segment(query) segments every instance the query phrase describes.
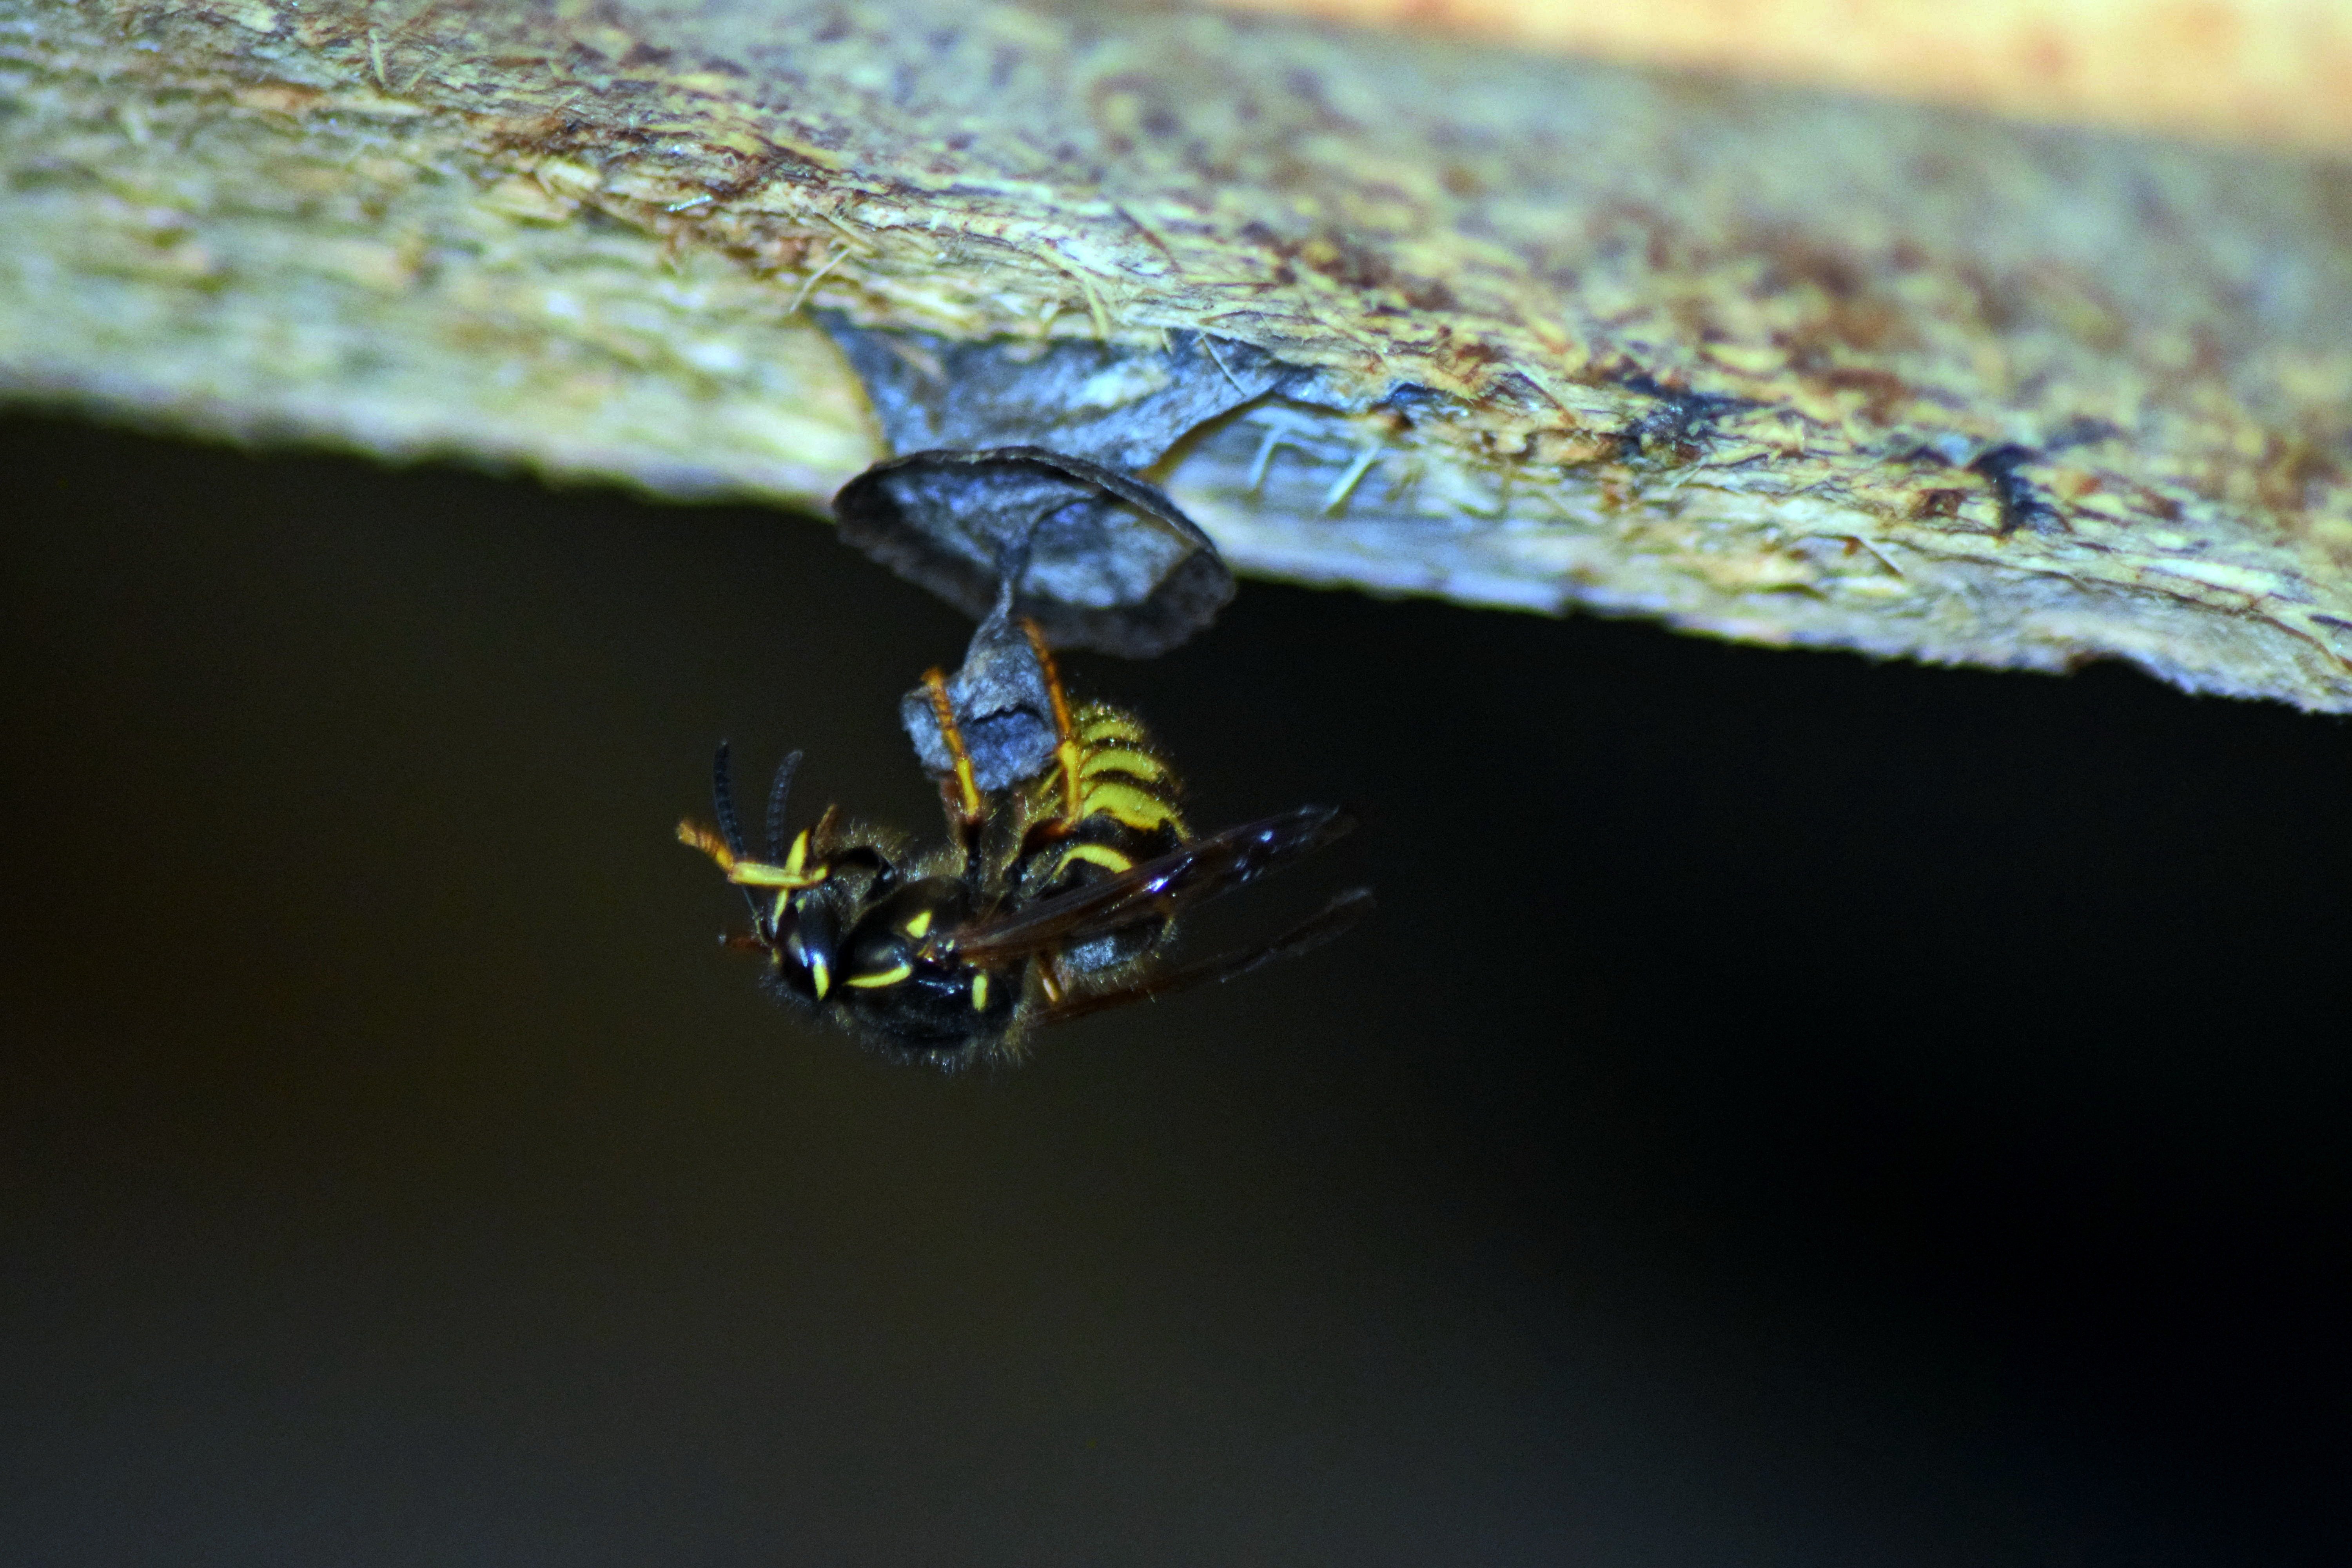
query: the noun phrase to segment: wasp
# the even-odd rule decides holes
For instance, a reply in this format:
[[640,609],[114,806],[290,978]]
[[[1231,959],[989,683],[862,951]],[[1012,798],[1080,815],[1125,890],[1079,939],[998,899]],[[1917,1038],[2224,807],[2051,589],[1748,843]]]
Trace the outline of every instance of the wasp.
[[714,829],[681,821],[678,839],[708,856],[747,897],[751,931],[729,942],[764,957],[763,986],[779,998],[834,1020],[893,1060],[948,1068],[1018,1060],[1035,1030],[1204,983],[1226,981],[1337,937],[1371,908],[1368,889],[1343,891],[1314,916],[1264,944],[1171,970],[1158,962],[1179,913],[1335,841],[1355,825],[1343,808],[1307,805],[1202,837],[1192,834],[1178,806],[1179,783],[1161,752],[1135,716],[1103,702],[1070,702],[1036,623],[1022,622],[1051,701],[1052,759],[1033,776],[982,789],[941,669],[927,671],[923,683],[949,764],[936,773],[948,829],[945,842],[918,848],[903,835],[849,821],[834,806],[785,841],[784,827],[797,751],[778,768],[768,801],[765,859],[749,856],[732,797],[729,749],[721,743],[713,768]]

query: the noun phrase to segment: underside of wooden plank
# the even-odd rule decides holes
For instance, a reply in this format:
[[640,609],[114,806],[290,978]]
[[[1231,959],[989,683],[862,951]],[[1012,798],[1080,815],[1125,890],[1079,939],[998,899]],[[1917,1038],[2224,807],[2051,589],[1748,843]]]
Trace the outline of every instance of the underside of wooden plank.
[[1003,363],[1074,341],[1105,350],[1108,399],[1164,377],[1192,333],[1297,373],[1190,429],[1150,470],[1246,573],[1549,611],[1586,607],[1748,640],[2024,668],[2123,657],[2189,689],[2352,708],[2352,172],[2328,162],[2184,146],[1189,11],[941,4],[227,5],[199,8],[0,1],[0,395],[249,439],[330,441],[391,457],[448,455],[686,495],[751,495],[812,508],[887,448],[858,378],[811,312],[923,342],[992,343]]

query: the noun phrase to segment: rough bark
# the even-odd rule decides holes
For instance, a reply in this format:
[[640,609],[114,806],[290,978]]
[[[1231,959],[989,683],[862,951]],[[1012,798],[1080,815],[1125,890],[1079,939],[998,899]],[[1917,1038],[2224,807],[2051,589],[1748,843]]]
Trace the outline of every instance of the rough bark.
[[331,441],[389,456],[446,454],[633,482],[666,495],[742,494],[814,506],[881,450],[856,380],[801,307],[961,339],[1098,339],[1148,360],[1176,329],[1200,329],[1318,372],[1318,397],[1261,402],[1192,437],[1155,473],[1244,572],[1548,610],[1584,606],[1751,640],[2031,668],[2121,656],[2189,688],[2352,708],[2352,172],[2326,162],[2182,146],[1184,11],[904,4],[242,5],[196,8],[0,0],[0,393],[240,437]]

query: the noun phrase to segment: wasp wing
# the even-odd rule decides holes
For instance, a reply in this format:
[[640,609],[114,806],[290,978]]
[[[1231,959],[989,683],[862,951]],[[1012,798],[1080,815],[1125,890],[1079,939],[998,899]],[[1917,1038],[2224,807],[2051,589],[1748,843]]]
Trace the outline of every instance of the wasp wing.
[[1128,985],[1071,995],[1044,1010],[1034,1020],[1036,1027],[1048,1026],[1196,986],[1233,980],[1272,963],[1299,956],[1342,935],[1374,908],[1374,898],[1369,889],[1356,888],[1337,895],[1315,915],[1259,947],[1226,953],[1173,971],[1161,973]]
[[1289,861],[1331,843],[1355,826],[1354,815],[1337,807],[1305,806],[1201,839],[1100,881],[1087,884],[1002,918],[979,922],[955,936],[950,952],[962,962],[984,967],[1116,931],[1149,917],[1171,913],[1176,907],[1234,889]]

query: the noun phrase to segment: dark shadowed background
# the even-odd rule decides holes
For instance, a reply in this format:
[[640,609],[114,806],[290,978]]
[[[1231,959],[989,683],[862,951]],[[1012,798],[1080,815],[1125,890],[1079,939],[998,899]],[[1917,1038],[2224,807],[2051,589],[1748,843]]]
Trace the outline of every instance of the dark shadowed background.
[[741,905],[670,826],[705,805],[709,749],[724,734],[753,773],[804,745],[802,796],[930,830],[937,810],[892,713],[919,669],[959,655],[966,624],[796,519],[315,458],[260,460],[21,416],[0,426],[5,1044],[0,1051],[0,1556],[13,1563],[2340,1563],[2352,1557],[2346,1241],[2352,1231],[2352,730],[2278,709],[2190,700],[2112,668],[2054,681],[1736,649],[1591,620],[1559,622],[1249,584],[1213,634],[1155,664],[1073,658],[1074,684],[1142,710],[1189,774],[1195,822],[1213,827],[1313,799],[1362,802],[1373,823],[1344,847],[1216,907],[1195,935],[1241,942],[1364,879],[1384,907],[1345,943],[1242,983],[1074,1026],[1017,1071],[953,1079],[881,1065],[771,1005],[714,939]]

